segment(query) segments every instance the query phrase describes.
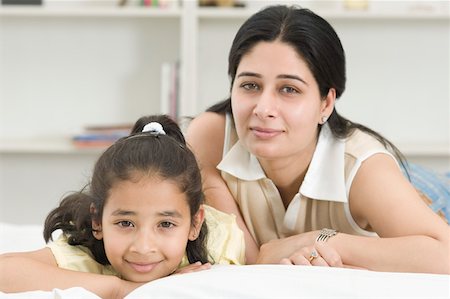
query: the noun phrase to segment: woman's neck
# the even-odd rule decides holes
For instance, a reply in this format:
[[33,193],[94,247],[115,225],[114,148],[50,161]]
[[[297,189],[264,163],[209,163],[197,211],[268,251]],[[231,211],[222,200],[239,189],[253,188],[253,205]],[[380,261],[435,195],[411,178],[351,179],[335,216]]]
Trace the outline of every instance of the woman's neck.
[[303,181],[315,150],[315,144],[311,149],[305,150],[295,156],[283,157],[283,158],[267,160],[259,159],[261,165],[267,177],[273,181],[280,194],[285,207],[287,207],[292,200],[294,196],[298,191]]

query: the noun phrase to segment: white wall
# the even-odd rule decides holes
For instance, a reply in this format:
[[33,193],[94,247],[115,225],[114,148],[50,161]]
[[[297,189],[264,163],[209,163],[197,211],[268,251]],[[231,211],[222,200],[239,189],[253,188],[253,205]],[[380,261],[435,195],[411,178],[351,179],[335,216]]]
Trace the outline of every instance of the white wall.
[[[341,114],[355,121],[365,124],[378,131],[407,151],[412,147],[442,147],[446,146],[449,153],[450,137],[450,93],[449,88],[450,42],[449,23],[448,19],[381,19],[363,20],[329,19],[340,37],[346,52],[347,62],[347,88],[336,107]],[[240,23],[233,20],[206,20],[201,28],[199,49],[200,53],[199,90],[200,105],[203,109],[226,96],[230,93],[227,74],[227,58],[229,46]]]
[[84,125],[103,124],[122,122],[133,122],[144,113],[159,113],[160,62],[174,62],[179,56],[179,20],[167,18],[105,17],[38,17],[28,16],[18,17],[0,16],[0,138],[9,138],[30,137],[44,135],[66,135],[79,132]]
[[[23,137],[42,140],[49,135],[66,137],[80,130],[83,125],[117,122],[133,122],[141,115],[159,112],[160,63],[175,61],[183,50],[180,41],[180,18],[100,17],[37,17],[29,16],[5,17],[0,14],[0,139]],[[438,171],[450,171],[450,131],[450,74],[450,26],[448,17],[434,18],[374,18],[368,19],[329,17],[330,21],[340,36],[347,54],[348,83],[346,92],[337,104],[337,109],[345,116],[367,125],[383,134],[394,142],[414,161],[431,167]],[[50,209],[54,207],[66,192],[80,189],[86,182],[98,153],[84,152],[3,150],[0,146],[0,221],[20,223],[41,223]],[[210,105],[228,96],[227,55],[234,35],[245,17],[199,17],[197,74],[187,74],[198,77],[196,89],[198,93],[196,112],[200,112]]]

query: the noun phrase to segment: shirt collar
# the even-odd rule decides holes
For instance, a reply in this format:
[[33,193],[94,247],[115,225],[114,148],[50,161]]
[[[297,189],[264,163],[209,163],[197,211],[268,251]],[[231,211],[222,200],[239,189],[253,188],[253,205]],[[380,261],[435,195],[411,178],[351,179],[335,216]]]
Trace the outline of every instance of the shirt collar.
[[[299,193],[307,197],[320,200],[347,202],[344,167],[345,145],[345,140],[334,138],[328,124],[322,126],[315,152],[303,182],[300,188]],[[228,173],[244,181],[252,181],[266,178],[264,171],[256,157],[248,152],[239,140],[224,157],[217,167],[220,170]]]

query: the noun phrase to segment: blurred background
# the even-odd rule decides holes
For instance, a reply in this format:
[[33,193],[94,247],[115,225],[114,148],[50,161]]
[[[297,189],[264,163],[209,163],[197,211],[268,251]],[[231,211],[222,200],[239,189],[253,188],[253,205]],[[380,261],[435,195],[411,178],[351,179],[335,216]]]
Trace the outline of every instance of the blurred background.
[[331,22],[341,39],[347,56],[347,89],[335,107],[342,115],[369,126],[394,142],[410,160],[440,172],[450,171],[450,7],[448,1],[317,0],[301,1],[199,0],[1,0],[0,13],[0,221],[15,223],[42,223],[46,215],[68,191],[76,191],[87,183],[94,163],[101,151],[116,138],[123,135],[137,118],[145,114],[166,113],[180,120],[187,116],[195,116],[212,104],[228,97],[227,55],[236,30],[252,13],[270,4],[296,4],[309,8]]

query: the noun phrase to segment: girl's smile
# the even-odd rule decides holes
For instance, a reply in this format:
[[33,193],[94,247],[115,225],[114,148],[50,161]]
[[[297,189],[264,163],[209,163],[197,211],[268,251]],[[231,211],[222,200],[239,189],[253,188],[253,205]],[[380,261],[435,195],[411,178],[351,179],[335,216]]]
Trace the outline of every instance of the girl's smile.
[[135,271],[139,273],[145,273],[150,272],[159,265],[161,261],[157,262],[150,263],[134,262],[127,261],[131,268]]
[[124,279],[137,282],[149,281],[169,275],[177,268],[185,254],[187,242],[194,229],[191,222],[191,215],[185,194],[180,191],[176,184],[169,180],[160,178],[156,175],[143,175],[131,180],[117,182],[112,188],[109,196],[104,207],[101,232],[107,257],[114,269],[121,274]]

